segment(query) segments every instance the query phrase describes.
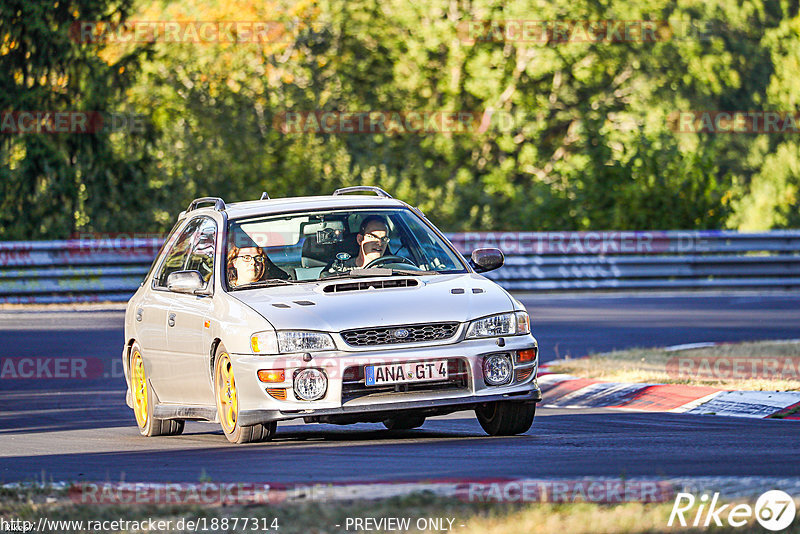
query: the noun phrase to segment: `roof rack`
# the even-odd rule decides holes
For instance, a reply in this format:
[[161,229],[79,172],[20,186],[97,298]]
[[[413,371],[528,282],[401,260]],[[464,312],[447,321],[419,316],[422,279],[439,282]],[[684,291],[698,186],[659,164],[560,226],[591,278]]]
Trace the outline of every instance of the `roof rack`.
[[349,193],[354,192],[371,192],[376,194],[377,196],[387,198],[394,198],[382,189],[374,186],[352,186],[338,189],[334,191],[333,196],[338,196]]
[[196,209],[201,204],[213,202],[214,204],[214,209],[217,211],[224,211],[226,208],[226,204],[221,198],[217,197],[201,197],[203,198],[198,198],[192,201],[184,213],[187,213]]

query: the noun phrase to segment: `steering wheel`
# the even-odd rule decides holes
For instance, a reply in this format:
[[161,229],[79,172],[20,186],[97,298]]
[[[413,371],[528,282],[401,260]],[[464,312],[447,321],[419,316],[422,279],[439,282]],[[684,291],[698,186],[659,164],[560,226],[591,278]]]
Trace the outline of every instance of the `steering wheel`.
[[364,269],[372,267],[386,263],[403,263],[411,265],[416,268],[419,268],[413,262],[406,258],[400,256],[394,255],[386,255],[375,259],[370,262],[363,267]]

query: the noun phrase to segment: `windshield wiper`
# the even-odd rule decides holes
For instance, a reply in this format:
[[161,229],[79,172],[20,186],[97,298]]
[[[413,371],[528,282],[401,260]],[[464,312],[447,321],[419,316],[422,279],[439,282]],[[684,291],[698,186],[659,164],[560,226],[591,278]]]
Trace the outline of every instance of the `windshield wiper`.
[[354,268],[352,269],[318,279],[318,281],[325,281],[333,279],[364,277],[387,276],[392,276],[392,270],[387,268],[370,268],[366,269],[360,268]]
[[265,280],[261,280],[253,282],[239,286],[235,286],[231,288],[232,291],[244,289],[248,289],[262,287],[269,287],[279,285],[291,285],[294,283],[292,281],[280,279],[269,279]]
[[365,269],[359,268],[355,268],[348,271],[321,278],[317,281],[325,281],[335,279],[366,277],[404,275],[420,276],[438,274],[436,271],[422,271],[406,269],[372,268]]
[[414,270],[408,269],[392,269],[392,274],[407,275],[417,275],[421,276],[439,274],[441,274],[436,271]]

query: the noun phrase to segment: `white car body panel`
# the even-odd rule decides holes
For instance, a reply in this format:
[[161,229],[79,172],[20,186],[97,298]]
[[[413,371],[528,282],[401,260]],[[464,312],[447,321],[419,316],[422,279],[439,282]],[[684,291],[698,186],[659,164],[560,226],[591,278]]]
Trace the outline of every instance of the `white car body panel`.
[[[305,284],[294,286],[281,286],[260,290],[237,291],[230,294],[264,315],[276,329],[297,330],[319,330],[329,332],[338,332],[348,329],[387,325],[452,321],[463,322],[502,311],[513,311],[513,304],[508,295],[498,286],[481,275],[469,273],[422,276],[414,278],[420,285],[413,287],[325,293],[323,287],[335,284],[353,283],[352,279]],[[465,289],[463,294],[452,294],[451,289]],[[313,302],[313,305],[298,305],[295,301]],[[289,308],[277,308],[272,304],[286,304]],[[371,279],[360,279],[365,283]],[[474,294],[473,289],[482,291]]]
[[[182,294],[152,287],[152,272],[128,303],[125,320],[125,346],[122,356],[128,388],[127,403],[132,406],[129,373],[129,347],[134,340],[140,344],[146,375],[158,401],[154,411],[158,417],[217,421],[213,379],[213,351],[220,341],[231,356],[239,397],[240,421],[243,425],[295,418],[350,416],[358,419],[405,409],[453,411],[470,407],[483,401],[512,400],[532,403],[542,399],[536,380],[537,361],[520,366],[534,370],[529,378],[503,386],[490,387],[484,383],[481,364],[484,354],[535,348],[538,352],[536,339],[530,334],[471,340],[464,339],[469,321],[495,314],[524,310],[521,304],[497,284],[475,272],[404,277],[418,281],[417,287],[357,290],[331,293],[323,291],[328,285],[375,281],[381,278],[342,278],[227,292],[220,267],[224,262],[225,225],[229,219],[273,213],[316,209],[405,208],[421,213],[398,200],[374,197],[334,196],[258,201],[229,205],[224,212],[202,207],[183,215],[183,226],[196,215],[214,218],[218,227],[211,295],[201,296]],[[467,386],[455,389],[376,392],[352,398],[343,398],[343,368],[381,361],[429,361],[458,358],[466,365]],[[349,329],[443,322],[460,323],[455,336],[445,340],[363,347],[348,346],[339,333]],[[304,361],[301,354],[254,354],[249,344],[252,333],[274,330],[307,330],[331,333],[336,349],[315,353],[309,361]],[[292,392],[293,371],[307,367],[324,369],[328,376],[328,390],[323,398],[316,401],[299,401]],[[284,384],[263,384],[256,377],[258,369],[285,368],[287,380]],[[266,387],[282,387],[288,390],[287,400],[278,400],[267,394]]]

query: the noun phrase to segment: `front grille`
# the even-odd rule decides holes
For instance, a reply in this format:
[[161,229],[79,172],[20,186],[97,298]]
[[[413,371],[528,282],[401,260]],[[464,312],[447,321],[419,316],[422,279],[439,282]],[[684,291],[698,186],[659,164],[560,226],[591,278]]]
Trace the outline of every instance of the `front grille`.
[[448,363],[448,380],[377,386],[366,386],[364,365],[348,367],[343,374],[342,391],[342,403],[369,395],[414,392],[433,392],[437,391],[467,389],[469,385],[469,376],[467,362],[460,358],[449,358]]
[[442,340],[448,339],[454,336],[458,328],[458,323],[435,323],[356,329],[341,332],[342,337],[348,345],[357,347],[419,342]]

